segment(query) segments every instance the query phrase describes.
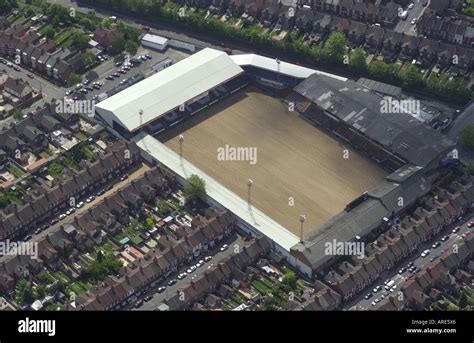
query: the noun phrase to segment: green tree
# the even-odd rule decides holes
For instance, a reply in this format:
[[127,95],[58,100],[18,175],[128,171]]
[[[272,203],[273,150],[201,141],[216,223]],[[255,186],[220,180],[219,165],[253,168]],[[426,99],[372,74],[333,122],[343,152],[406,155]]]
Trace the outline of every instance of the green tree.
[[194,174],[187,178],[186,183],[184,187],[184,192],[186,200],[187,201],[192,203],[196,201],[206,195],[206,188],[205,181],[201,178],[198,176]]
[[43,33],[46,38],[51,39],[55,36],[56,33],[54,29],[50,26],[49,26],[44,29]]
[[350,54],[349,63],[350,67],[359,72],[364,73],[367,71],[367,67],[366,58],[365,54],[363,50],[359,48],[352,50]]
[[91,20],[85,17],[83,17],[79,22],[79,24],[87,30],[91,31],[94,30],[94,25]]
[[463,309],[468,305],[468,297],[465,291],[461,291],[460,297],[459,300],[459,307]]
[[23,116],[23,113],[21,109],[20,108],[16,108],[18,109],[15,109],[13,113],[13,117],[17,120],[21,120]]
[[56,177],[62,174],[64,170],[64,166],[61,164],[57,162],[52,162],[48,167],[48,172],[51,176]]
[[81,82],[82,80],[81,76],[74,73],[70,73],[72,74],[68,77],[68,79],[67,83],[69,87],[73,86]]
[[89,65],[94,63],[96,59],[93,53],[92,52],[87,50],[82,54],[82,58],[84,62],[85,65]]
[[152,218],[151,217],[147,217],[145,221],[145,227],[148,229],[152,229],[154,226],[154,222]]
[[110,29],[114,24],[114,22],[109,18],[104,18],[101,23],[101,25],[103,28]]
[[125,47],[126,42],[125,42],[124,38],[119,37],[115,37],[112,41],[111,44],[113,53],[117,54],[123,51]]
[[461,132],[459,136],[459,140],[461,143],[474,150],[474,125],[470,125],[466,126]]
[[158,204],[157,206],[159,215],[163,217],[170,213],[172,209],[168,202],[162,199],[158,202]]
[[290,271],[284,275],[283,280],[282,279],[283,284],[291,286],[291,288],[295,288],[296,286],[296,284],[297,278],[295,273]]
[[71,47],[81,51],[86,49],[90,40],[90,39],[88,35],[84,33],[79,31],[74,31],[76,32],[73,32],[70,38],[71,42]]
[[128,40],[125,45],[125,49],[129,54],[134,55],[137,53],[138,49],[138,44],[135,42],[131,40]]
[[340,32],[332,32],[329,36],[324,46],[324,53],[329,62],[336,63],[342,63],[347,49],[347,40],[344,34]]
[[423,83],[423,76],[419,68],[412,64],[407,64],[404,68],[401,73],[401,78],[404,84],[410,87],[418,87],[422,85]]

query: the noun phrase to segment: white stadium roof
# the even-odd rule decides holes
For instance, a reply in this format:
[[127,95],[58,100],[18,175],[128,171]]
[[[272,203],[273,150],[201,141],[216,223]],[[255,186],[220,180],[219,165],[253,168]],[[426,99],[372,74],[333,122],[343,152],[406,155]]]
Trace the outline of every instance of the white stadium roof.
[[233,55],[230,57],[237,65],[242,66],[253,66],[257,68],[268,70],[274,72],[278,72],[282,74],[298,78],[306,78],[313,74],[317,74],[324,75],[330,77],[335,78],[341,81],[347,81],[347,78],[313,69],[312,69],[282,61],[280,61],[279,66],[276,59],[254,54],[243,54],[239,55]]
[[190,100],[235,77],[244,71],[224,52],[208,48],[204,49],[177,63],[99,103],[95,107],[98,114],[112,127],[114,120],[128,130],[133,131],[184,104]]

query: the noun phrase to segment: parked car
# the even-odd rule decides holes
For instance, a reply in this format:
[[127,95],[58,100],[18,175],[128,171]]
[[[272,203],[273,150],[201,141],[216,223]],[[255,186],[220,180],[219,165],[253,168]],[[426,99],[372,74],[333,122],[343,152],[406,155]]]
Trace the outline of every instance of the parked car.
[[372,293],[369,293],[365,295],[364,298],[366,300],[370,299],[373,295]]
[[24,242],[29,241],[32,237],[32,235],[28,235],[24,237],[23,240]]
[[461,229],[461,227],[460,226],[456,226],[456,227],[452,229],[452,233],[454,234],[460,231]]
[[27,73],[27,76],[32,79],[34,78],[34,75],[31,73]]
[[220,251],[224,251],[228,249],[228,245],[226,244],[224,244],[220,249]]
[[205,262],[207,262],[211,260],[212,258],[212,256],[206,256],[204,259]]
[[152,295],[148,295],[146,296],[142,299],[146,302],[150,301],[153,297]]
[[380,301],[380,299],[376,298],[376,300],[375,298],[373,302],[372,300],[372,305],[374,306],[378,304]]
[[448,240],[449,239],[449,235],[444,235],[446,236],[441,237],[441,241],[444,242]]
[[403,274],[407,269],[404,267],[402,267],[398,272],[399,274]]
[[58,217],[59,220],[62,220],[66,218],[68,216],[65,214],[60,214]]
[[461,237],[465,239],[469,236],[471,232],[469,231],[464,232],[461,236]]
[[433,250],[434,249],[438,248],[441,244],[441,242],[437,241],[439,242],[435,242],[432,246]]
[[169,279],[168,286],[172,286],[172,285],[176,284],[177,280],[175,279],[171,279],[170,281]]
[[427,249],[422,252],[421,257],[423,257],[423,258],[429,255],[430,254],[430,250],[428,249]]
[[375,293],[379,292],[382,288],[382,287],[383,286],[379,285],[377,286],[373,289],[373,293]]
[[165,291],[166,290],[166,286],[160,286],[157,291],[159,292],[157,293],[161,293]]
[[143,302],[144,304],[143,299],[139,299],[135,304],[135,308],[140,308],[143,304]]

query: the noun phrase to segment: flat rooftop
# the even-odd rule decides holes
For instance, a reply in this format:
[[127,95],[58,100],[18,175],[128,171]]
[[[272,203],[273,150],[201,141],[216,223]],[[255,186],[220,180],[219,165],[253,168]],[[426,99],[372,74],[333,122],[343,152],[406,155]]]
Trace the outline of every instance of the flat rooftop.
[[[306,214],[306,220],[303,233],[307,234],[343,210],[347,204],[365,192],[370,190],[383,180],[387,173],[371,161],[343,145],[304,120],[295,112],[289,112],[285,104],[274,98],[262,93],[251,87],[247,87],[209,108],[187,121],[174,127],[158,138],[178,154],[180,149],[178,135],[184,134],[183,157],[198,168],[234,193],[246,203],[248,198],[247,180],[252,179],[251,201],[254,206],[298,237],[300,234],[299,214]],[[218,149],[227,147],[255,148],[257,157],[255,165],[247,161],[219,160]]]

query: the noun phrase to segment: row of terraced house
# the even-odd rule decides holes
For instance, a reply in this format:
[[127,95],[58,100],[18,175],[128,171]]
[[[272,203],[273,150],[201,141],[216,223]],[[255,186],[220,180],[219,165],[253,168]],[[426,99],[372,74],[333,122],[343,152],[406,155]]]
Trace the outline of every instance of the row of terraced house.
[[[170,237],[164,238],[167,242],[167,246],[154,248],[122,269],[119,276],[108,276],[101,285],[95,285],[92,289],[76,298],[75,309],[80,310],[107,310],[118,309],[132,302],[151,287],[155,286],[169,276],[201,255],[232,234],[235,228],[235,217],[229,212],[219,213],[209,209],[205,216],[198,215],[192,220],[191,227],[186,229],[176,238]],[[68,304],[64,309],[72,310],[72,306]]]
[[42,194],[37,197],[33,197],[23,206],[12,205],[8,214],[4,215],[0,218],[0,239],[12,238],[21,233],[26,233],[36,228],[38,224],[44,222],[50,217],[66,207],[70,202],[71,198],[78,198],[96,189],[110,180],[117,175],[139,164],[141,160],[140,149],[134,144],[130,144],[116,143],[108,148],[106,152],[98,156],[96,160],[90,163],[84,162],[83,168],[73,175],[69,175],[57,185],[49,190],[45,190]]
[[10,58],[17,64],[22,64],[34,71],[51,79],[62,83],[66,82],[72,73],[79,73],[84,67],[84,61],[81,53],[58,47],[53,41],[45,38],[41,38],[39,34],[27,28],[21,24],[14,24],[6,29],[0,31],[0,54]]
[[420,244],[436,236],[444,229],[454,222],[467,211],[472,210],[474,201],[474,190],[473,177],[465,176],[459,180],[442,189],[438,189],[437,195],[431,197],[409,215],[405,216],[400,222],[381,235],[377,239],[366,246],[364,259],[359,259],[355,256],[348,261],[345,261],[334,267],[323,277],[322,281],[341,296],[340,303],[345,303],[379,278],[382,273],[391,269],[417,249]]

